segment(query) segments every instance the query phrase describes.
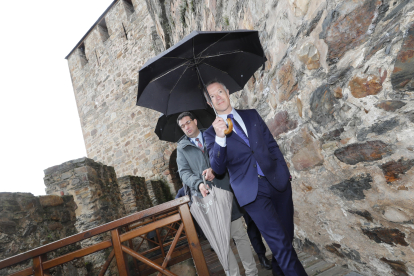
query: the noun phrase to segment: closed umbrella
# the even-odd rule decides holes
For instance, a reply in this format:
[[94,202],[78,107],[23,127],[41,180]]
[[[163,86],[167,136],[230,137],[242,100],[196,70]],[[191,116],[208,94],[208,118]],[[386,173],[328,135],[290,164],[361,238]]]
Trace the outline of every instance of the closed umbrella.
[[222,265],[226,275],[230,275],[229,270],[229,265],[228,256],[230,248],[230,237],[231,217],[233,194],[224,190],[213,186],[209,191],[209,195],[203,198],[193,196],[193,203],[191,206],[190,211],[203,231],[212,248],[214,249]]

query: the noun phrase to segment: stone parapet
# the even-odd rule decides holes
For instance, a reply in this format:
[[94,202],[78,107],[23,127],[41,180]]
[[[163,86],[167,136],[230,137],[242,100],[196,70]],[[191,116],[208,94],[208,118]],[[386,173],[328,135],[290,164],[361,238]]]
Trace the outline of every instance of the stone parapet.
[[[118,185],[115,171],[113,167],[107,166],[88,158],[80,158],[46,169],[45,172],[44,182],[46,186],[46,193],[57,195],[64,194],[73,196],[74,200],[78,207],[76,211],[76,229],[80,232],[93,228],[125,216],[125,210]],[[85,257],[86,261],[92,264],[90,269],[93,273],[97,272],[106,260],[107,252],[98,252]],[[98,235],[86,240],[81,243],[83,247],[99,242],[107,238],[107,235]]]
[[[75,213],[77,206],[72,195],[63,196],[49,195],[37,197],[29,193],[0,193],[0,260],[4,259],[77,233],[75,225],[76,220]],[[82,258],[49,270],[54,275],[67,275],[71,276],[88,274]],[[49,259],[80,249],[80,244],[76,243],[47,254]],[[28,261],[15,266],[0,270],[0,276],[8,275],[29,266],[30,262]]]
[[125,176],[117,179],[123,202],[126,210],[126,214],[130,214],[144,210],[149,208],[153,206],[153,204],[150,198],[145,180],[146,179],[142,177],[130,176]]

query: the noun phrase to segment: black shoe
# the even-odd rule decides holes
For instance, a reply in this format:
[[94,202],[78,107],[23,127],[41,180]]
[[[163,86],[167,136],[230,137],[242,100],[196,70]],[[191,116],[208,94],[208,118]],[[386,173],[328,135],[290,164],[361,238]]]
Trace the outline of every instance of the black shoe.
[[267,259],[265,255],[264,254],[262,255],[258,255],[258,258],[262,268],[265,268],[267,270],[271,270],[272,268],[271,262]]

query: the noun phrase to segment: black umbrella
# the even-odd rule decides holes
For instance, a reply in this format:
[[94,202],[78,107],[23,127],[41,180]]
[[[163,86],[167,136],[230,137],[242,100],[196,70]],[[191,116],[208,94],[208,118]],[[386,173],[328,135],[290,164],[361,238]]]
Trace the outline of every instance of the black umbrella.
[[[177,119],[180,113],[176,113],[168,116],[163,115],[159,118],[154,132],[156,133],[160,140],[172,142],[177,142],[184,134],[180,127],[179,127],[177,123]],[[208,107],[207,109],[195,110],[190,111],[194,116],[197,121],[197,125],[199,129],[206,128],[210,127],[216,116],[212,108]]]
[[231,93],[241,90],[254,73],[266,60],[258,35],[258,31],[242,30],[237,31],[215,32],[208,32],[194,31],[172,47],[146,62],[139,72],[139,80],[137,105],[156,110],[166,115],[183,112],[188,110],[205,109],[207,106],[205,98],[210,99],[204,96],[205,88],[205,83],[216,79],[223,83]]

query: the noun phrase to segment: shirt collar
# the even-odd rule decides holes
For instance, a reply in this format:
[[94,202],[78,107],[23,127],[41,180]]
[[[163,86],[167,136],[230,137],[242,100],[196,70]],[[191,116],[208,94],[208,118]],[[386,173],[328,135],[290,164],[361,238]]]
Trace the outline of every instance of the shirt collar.
[[[232,108],[231,112],[229,114],[233,114],[233,116],[238,115],[237,111],[233,108]],[[221,114],[222,115],[217,115],[220,117],[224,119],[225,121],[227,118],[228,114]]]
[[194,138],[189,138],[188,136],[188,139],[191,139],[189,140],[195,143],[196,140],[194,139],[198,138],[203,145],[204,143],[203,142],[203,138],[202,133],[203,132],[199,131],[199,135],[198,136]]

